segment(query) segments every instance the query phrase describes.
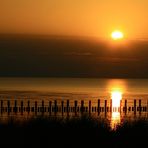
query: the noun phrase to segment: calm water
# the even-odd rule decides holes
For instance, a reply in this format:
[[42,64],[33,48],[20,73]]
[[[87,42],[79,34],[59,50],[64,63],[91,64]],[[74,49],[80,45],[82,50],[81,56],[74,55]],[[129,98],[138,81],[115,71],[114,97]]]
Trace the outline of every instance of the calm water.
[[[142,106],[148,107],[148,79],[89,79],[67,78],[0,78],[0,86],[1,100],[3,100],[3,105],[7,107],[7,100],[10,100],[10,106],[14,107],[14,100],[18,100],[18,107],[20,104],[20,100],[24,100],[24,106],[27,106],[27,101],[30,100],[30,106],[34,106],[34,101],[38,101],[38,105],[41,106],[41,101],[44,100],[45,106],[49,107],[49,100],[57,100],[57,105],[60,105],[61,100],[66,101],[68,98],[70,101],[70,106],[74,106],[74,100],[78,100],[78,105],[80,105],[81,100],[84,100],[84,105],[87,106],[90,99],[92,102],[92,106],[97,106],[97,100],[100,99],[100,105],[103,106],[105,98],[107,101],[107,106],[110,106],[110,102],[111,96],[114,92],[121,95],[122,102],[127,99],[128,104],[127,106],[133,107],[133,99],[142,99]],[[111,121],[111,124],[119,123],[123,120],[128,119],[133,119],[141,117],[145,117],[148,118],[148,112],[143,112],[135,115],[134,113],[129,111],[126,115],[121,112],[108,113],[107,115],[101,112],[100,116],[107,118]],[[6,120],[11,116],[23,118],[28,118],[34,116],[34,113],[27,114],[27,113],[14,114],[12,113],[9,114],[5,112],[1,114],[1,122],[4,118]],[[117,98],[118,100],[118,96],[114,96]]]
[[0,78],[0,90],[3,91],[34,91],[62,93],[79,93],[84,94],[82,93],[90,94],[94,94],[96,95],[109,93],[111,89],[116,87],[121,88],[124,92],[126,94],[148,94],[148,79],[90,79],[82,78],[84,79],[78,78]]

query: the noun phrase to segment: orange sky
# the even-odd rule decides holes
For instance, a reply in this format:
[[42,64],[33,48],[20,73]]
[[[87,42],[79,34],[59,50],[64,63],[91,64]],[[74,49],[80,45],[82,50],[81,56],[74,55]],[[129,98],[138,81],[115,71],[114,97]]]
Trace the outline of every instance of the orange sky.
[[127,38],[133,39],[138,38],[148,38],[148,28],[147,30],[148,22],[148,0],[1,0],[0,5],[0,33],[11,33],[48,34],[68,35],[81,36],[94,36],[102,38],[106,38],[110,36],[110,32],[115,29],[122,30]]

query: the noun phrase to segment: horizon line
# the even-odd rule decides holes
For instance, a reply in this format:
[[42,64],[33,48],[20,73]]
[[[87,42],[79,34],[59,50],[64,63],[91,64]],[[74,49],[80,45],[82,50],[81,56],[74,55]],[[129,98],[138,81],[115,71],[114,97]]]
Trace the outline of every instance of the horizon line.
[[[54,34],[44,34],[36,33],[38,34],[34,33],[0,33],[0,37],[3,36],[22,36],[26,37],[24,36],[29,37],[44,37],[42,38],[47,37],[59,38],[63,39],[61,38],[65,39],[63,38],[70,39],[92,39],[90,40],[94,39],[100,41],[104,41],[111,40],[111,38],[109,37],[102,37],[90,35],[86,36],[87,35],[83,36],[85,35],[70,35]],[[141,41],[148,41],[148,38],[144,37],[146,38],[126,38],[122,40],[133,41],[138,41],[136,40]]]

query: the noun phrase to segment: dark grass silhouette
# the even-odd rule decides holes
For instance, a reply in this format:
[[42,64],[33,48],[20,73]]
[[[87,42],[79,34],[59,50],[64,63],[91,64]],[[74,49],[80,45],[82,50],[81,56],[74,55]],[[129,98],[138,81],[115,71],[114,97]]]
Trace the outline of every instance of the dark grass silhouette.
[[119,147],[142,146],[146,146],[148,142],[147,140],[148,132],[148,123],[146,119],[140,120],[133,122],[125,122],[122,126],[118,126],[115,131],[110,129],[109,123],[104,120],[96,119],[86,116],[79,118],[65,118],[67,119],[52,117],[40,117],[32,119],[28,121],[20,122],[16,120],[12,119],[6,124],[0,124],[0,143],[1,147],[39,147],[93,147],[110,146]]

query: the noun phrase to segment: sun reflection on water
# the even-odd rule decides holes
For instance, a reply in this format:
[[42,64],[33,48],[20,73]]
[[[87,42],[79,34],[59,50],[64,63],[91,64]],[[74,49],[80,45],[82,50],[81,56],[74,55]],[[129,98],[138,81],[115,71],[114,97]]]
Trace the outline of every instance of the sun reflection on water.
[[116,126],[119,124],[121,124],[121,101],[123,97],[123,94],[126,93],[126,87],[127,85],[125,80],[121,79],[111,79],[110,81],[109,79],[108,86],[108,91],[110,94],[111,102],[111,106],[110,106],[112,110],[111,112],[111,116],[109,117],[111,117],[110,124],[112,129],[116,129]]
[[111,95],[112,105],[111,103],[112,107],[111,105],[112,110],[111,115],[111,127],[112,129],[116,129],[117,125],[121,124],[121,117],[120,112],[121,106],[121,102],[123,94],[125,91],[126,84],[125,83],[123,80],[119,80],[115,79],[117,80],[111,80],[108,85],[109,90]]
[[119,91],[115,90],[111,92],[112,106],[111,122],[111,128],[114,129],[115,129],[118,124],[120,124],[120,106],[121,104],[120,103],[122,99],[122,92],[118,90]]
[[122,92],[118,90],[114,90],[111,92],[112,106],[111,121],[111,128],[114,129],[115,129],[118,124],[120,124],[121,120],[120,119],[120,106],[121,104],[120,103],[122,99]]
[[112,129],[116,129],[117,125],[119,125],[121,123],[120,116],[120,112],[112,112],[111,123],[111,127]]

